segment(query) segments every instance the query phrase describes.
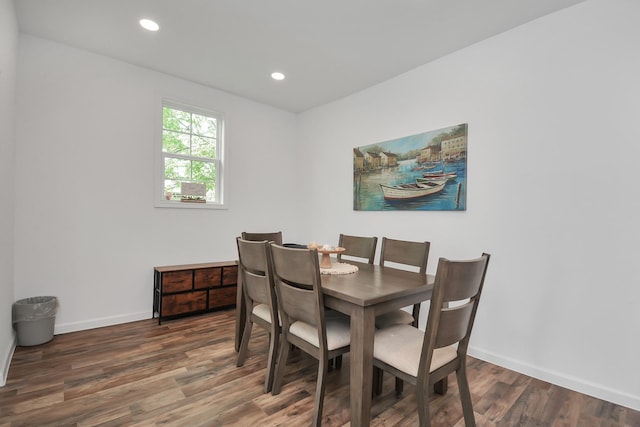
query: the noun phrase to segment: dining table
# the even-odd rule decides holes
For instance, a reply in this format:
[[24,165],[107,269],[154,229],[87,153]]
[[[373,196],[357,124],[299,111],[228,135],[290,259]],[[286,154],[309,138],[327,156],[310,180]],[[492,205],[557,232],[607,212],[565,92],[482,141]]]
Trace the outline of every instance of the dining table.
[[[351,261],[347,263],[358,267],[356,272],[349,274],[321,274],[324,306],[350,316],[350,325],[351,339],[349,359],[351,427],[369,426],[371,414],[371,401],[373,382],[373,350],[376,316],[431,299],[435,276],[390,267]],[[237,310],[236,341],[236,349],[239,344],[239,334],[241,335],[246,313],[242,306],[243,299],[239,297]]]
[[358,266],[358,271],[351,274],[321,275],[324,301],[325,306],[350,316],[351,341],[349,354],[351,427],[369,426],[371,408],[373,360],[373,348],[376,316],[430,299],[433,290],[434,276],[378,265],[350,261],[347,263]]

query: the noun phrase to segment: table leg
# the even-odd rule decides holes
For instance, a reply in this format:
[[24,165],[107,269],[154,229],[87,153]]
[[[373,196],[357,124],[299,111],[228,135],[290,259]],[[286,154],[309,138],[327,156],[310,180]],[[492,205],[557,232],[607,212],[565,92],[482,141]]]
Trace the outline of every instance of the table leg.
[[242,276],[239,267],[238,270],[237,286],[236,309],[236,323],[235,346],[235,352],[239,351],[241,341],[244,330],[245,323],[246,319],[246,313],[245,300],[243,296],[242,281]]
[[372,379],[373,365],[373,346],[375,327],[375,319],[374,310],[370,307],[354,307],[351,316],[351,337],[350,360],[350,388],[351,410],[351,427],[369,426],[371,414]]

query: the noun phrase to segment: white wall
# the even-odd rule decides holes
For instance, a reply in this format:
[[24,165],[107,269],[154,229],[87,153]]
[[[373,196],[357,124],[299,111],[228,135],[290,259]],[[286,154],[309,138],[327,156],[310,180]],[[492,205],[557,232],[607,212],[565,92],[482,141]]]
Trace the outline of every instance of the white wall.
[[0,205],[0,386],[5,384],[9,363],[15,347],[15,336],[12,326],[11,308],[14,301],[14,267],[13,263],[14,237],[13,229],[14,213],[14,172],[15,128],[14,119],[18,34],[16,17],[12,0],[0,0],[0,181],[3,193]]
[[[15,257],[15,298],[42,295],[56,295],[60,303],[55,329],[56,333],[65,332],[152,317],[153,266],[236,259],[235,237],[245,230],[265,231],[284,230],[285,237],[295,241],[298,232],[295,219],[296,200],[289,195],[299,193],[299,184],[291,178],[296,159],[295,115],[245,100],[236,96],[31,36],[21,35],[19,44],[17,110]],[[173,209],[155,208],[153,202],[154,157],[159,127],[160,101],[163,96],[226,114],[229,210]]]
[[[485,250],[493,255],[473,336],[472,353],[482,359],[640,410],[640,371],[637,360],[640,349],[640,288],[635,264],[640,258],[638,215],[640,208],[636,157],[640,157],[640,130],[636,124],[640,115],[640,58],[638,51],[640,3],[629,0],[592,0],[543,18],[470,47],[350,97],[300,115],[300,135],[314,160],[307,170],[313,179],[311,205],[315,218],[314,236],[317,241],[335,241],[339,232],[432,241],[429,271],[434,272],[439,257],[460,258],[475,257]],[[461,123],[469,123],[468,204],[467,212],[358,212],[352,210],[352,148]],[[323,188],[331,188],[331,195],[321,196]]]
[[[153,265],[236,258],[232,239],[244,229],[263,230],[283,229],[287,241],[336,241],[340,232],[432,241],[430,272],[434,272],[438,257],[473,257],[485,250],[493,255],[472,343],[474,355],[519,371],[640,410],[640,374],[635,355],[640,351],[636,337],[640,321],[640,292],[632,265],[640,253],[636,218],[639,205],[633,172],[640,131],[634,124],[640,110],[640,59],[637,52],[639,4],[631,0],[590,0],[483,42],[367,90],[298,117],[215,90],[32,37],[20,36],[16,121],[15,270],[11,270],[12,255],[3,238],[0,256],[0,315],[8,319],[13,291],[7,284],[15,273],[15,297],[56,294],[62,303],[56,322],[56,333],[150,317]],[[469,185],[466,212],[352,212],[352,148],[460,123],[469,123]],[[162,95],[227,113],[230,169],[230,210],[224,211],[154,209],[152,197],[156,112]],[[4,91],[13,67],[14,18],[8,27],[0,24],[0,88]],[[1,149],[11,151],[11,102],[0,99]],[[2,205],[0,233],[12,237],[5,220],[12,220],[12,198]],[[0,351],[13,339],[6,327],[0,326]],[[14,170],[2,153],[0,174]],[[2,0],[0,12],[13,11],[9,2]]]

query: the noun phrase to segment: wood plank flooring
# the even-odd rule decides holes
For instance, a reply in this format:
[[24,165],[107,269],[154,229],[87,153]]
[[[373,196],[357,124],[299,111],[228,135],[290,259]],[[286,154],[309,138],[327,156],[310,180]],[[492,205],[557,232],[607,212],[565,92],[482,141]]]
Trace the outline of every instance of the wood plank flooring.
[[[164,322],[160,327],[155,319],[55,336],[54,341],[38,346],[17,348],[12,361],[6,386],[0,388],[0,426],[257,426],[303,426],[311,424],[317,362],[299,351],[292,351],[281,394],[277,396],[262,393],[266,360],[267,335],[256,326],[244,367],[237,368],[234,347],[235,318],[232,310]],[[469,374],[477,426],[629,426],[640,427],[639,412],[561,388],[470,357]],[[386,374],[382,395],[372,401],[372,426],[413,426],[417,424],[415,388],[407,384],[403,395],[395,396],[392,376]],[[345,356],[342,368],[330,372],[325,400],[323,426],[349,426],[349,357]],[[455,376],[450,376],[449,392],[444,396],[432,396],[430,405],[433,426],[464,426]]]

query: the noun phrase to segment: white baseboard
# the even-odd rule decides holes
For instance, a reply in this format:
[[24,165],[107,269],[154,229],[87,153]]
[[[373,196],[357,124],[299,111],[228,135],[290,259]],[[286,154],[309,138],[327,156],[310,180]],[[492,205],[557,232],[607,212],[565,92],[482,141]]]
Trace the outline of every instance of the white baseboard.
[[130,322],[148,319],[152,319],[152,315],[151,311],[144,311],[146,312],[132,313],[122,315],[98,318],[77,322],[61,323],[62,324],[56,323],[54,329],[54,334],[60,334],[96,328]]
[[636,396],[598,384],[592,383],[583,379],[531,365],[518,360],[506,357],[475,347],[470,346],[468,352],[470,356],[495,364],[520,373],[575,391],[626,407],[636,410],[640,410],[640,396]]
[[13,332],[13,338],[11,341],[9,348],[7,348],[2,361],[2,365],[0,365],[0,387],[5,386],[7,381],[10,364],[17,345],[17,338],[15,332]]

